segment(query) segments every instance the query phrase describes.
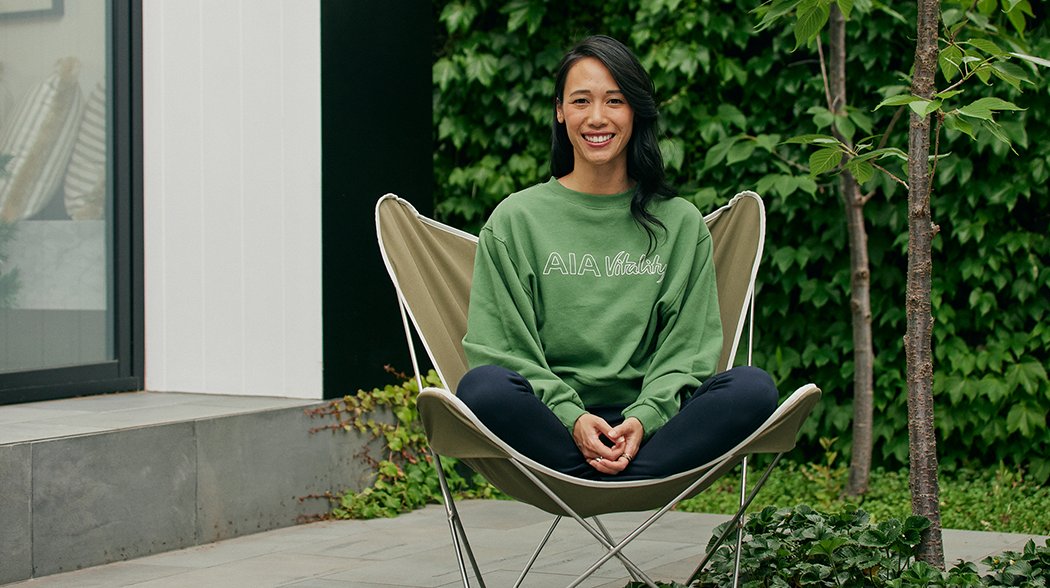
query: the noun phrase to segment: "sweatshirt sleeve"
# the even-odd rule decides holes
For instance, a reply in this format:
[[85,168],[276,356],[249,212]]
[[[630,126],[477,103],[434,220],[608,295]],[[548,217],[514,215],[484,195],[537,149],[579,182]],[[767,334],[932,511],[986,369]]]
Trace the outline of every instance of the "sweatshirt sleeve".
[[661,326],[652,360],[644,376],[641,393],[636,401],[623,410],[624,417],[635,416],[642,424],[647,439],[680,410],[680,392],[693,393],[703,381],[714,373],[722,349],[723,333],[718,302],[710,234],[704,227],[684,286],[677,298],[660,310]]
[[463,346],[470,368],[492,364],[516,371],[528,380],[537,395],[570,431],[579,417],[586,411],[578,393],[552,372],[546,361],[539,338],[529,270],[522,268],[520,272],[506,246],[487,226],[481,231],[476,257],[468,311],[468,324]]

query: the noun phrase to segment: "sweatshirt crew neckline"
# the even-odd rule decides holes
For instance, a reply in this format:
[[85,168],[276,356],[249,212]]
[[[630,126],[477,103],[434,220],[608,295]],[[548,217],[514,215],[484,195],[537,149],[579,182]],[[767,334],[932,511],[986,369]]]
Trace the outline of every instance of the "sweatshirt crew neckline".
[[570,203],[594,209],[610,209],[621,208],[629,205],[637,188],[633,187],[624,192],[609,195],[580,192],[570,189],[561,184],[556,177],[551,177],[546,186],[557,196]]

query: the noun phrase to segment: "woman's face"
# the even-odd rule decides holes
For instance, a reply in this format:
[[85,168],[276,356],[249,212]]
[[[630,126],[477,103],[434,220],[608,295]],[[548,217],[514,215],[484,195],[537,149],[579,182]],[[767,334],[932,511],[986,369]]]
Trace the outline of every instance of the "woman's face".
[[626,174],[627,148],[632,133],[634,113],[610,72],[598,59],[587,57],[579,60],[571,67],[567,75],[562,100],[557,106],[557,121],[564,124],[574,152],[574,173],[584,171],[603,172],[621,170]]

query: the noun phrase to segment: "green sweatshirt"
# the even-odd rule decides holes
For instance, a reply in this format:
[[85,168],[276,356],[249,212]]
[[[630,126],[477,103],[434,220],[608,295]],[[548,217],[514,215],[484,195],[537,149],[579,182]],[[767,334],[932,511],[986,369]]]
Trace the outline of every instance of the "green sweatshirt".
[[511,195],[499,204],[480,233],[468,315],[468,330],[463,342],[470,368],[492,363],[521,373],[569,431],[588,406],[624,404],[623,417],[637,417],[649,437],[679,411],[681,393],[692,393],[715,369],[723,342],[709,232],[697,208],[679,198],[651,202],[649,210],[666,225],[666,232],[656,229],[658,245],[649,253],[649,236],[630,214],[631,192],[614,195],[592,195],[569,190],[553,179]]

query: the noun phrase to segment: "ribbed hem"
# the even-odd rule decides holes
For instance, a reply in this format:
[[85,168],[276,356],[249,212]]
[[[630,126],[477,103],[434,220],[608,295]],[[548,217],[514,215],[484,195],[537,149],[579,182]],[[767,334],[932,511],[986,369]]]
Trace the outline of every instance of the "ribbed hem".
[[573,431],[576,420],[586,412],[584,409],[573,403],[569,402],[564,402],[550,408],[555,415],[566,427],[570,433]]
[[622,193],[607,195],[578,192],[565,187],[556,178],[552,177],[544,186],[555,196],[570,203],[594,209],[614,209],[628,207],[637,189],[632,188]]
[[651,407],[644,405],[638,405],[623,413],[624,418],[633,417],[637,418],[641,423],[643,427],[644,439],[650,438],[652,434],[664,424],[665,424],[657,411]]

